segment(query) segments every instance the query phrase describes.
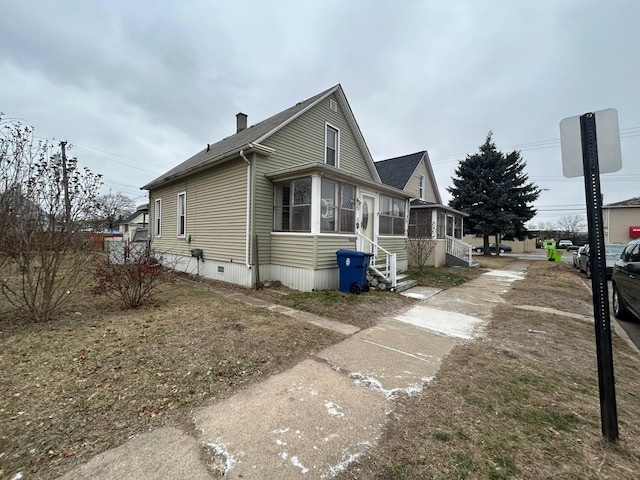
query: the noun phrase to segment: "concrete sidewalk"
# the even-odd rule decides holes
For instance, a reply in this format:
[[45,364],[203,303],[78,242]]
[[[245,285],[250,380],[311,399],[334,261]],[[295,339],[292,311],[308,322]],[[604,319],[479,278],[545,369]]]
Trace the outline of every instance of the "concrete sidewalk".
[[[377,443],[399,395],[418,393],[435,374],[444,356],[457,344],[482,334],[483,325],[489,320],[493,308],[513,281],[523,277],[526,263],[516,262],[505,269],[484,274],[462,286],[443,291],[416,288],[407,294],[416,299],[416,304],[401,315],[380,321],[376,326],[355,333],[354,327],[246,297],[248,302],[349,334],[347,339],[322,351],[313,359],[305,360],[293,368],[240,391],[232,397],[195,411],[194,422],[198,438],[176,428],[161,428],[138,436],[121,446],[105,452],[65,475],[63,479],[169,479],[178,478],[201,479],[219,478],[240,479],[263,479],[330,478]],[[231,294],[242,302],[242,294]]]

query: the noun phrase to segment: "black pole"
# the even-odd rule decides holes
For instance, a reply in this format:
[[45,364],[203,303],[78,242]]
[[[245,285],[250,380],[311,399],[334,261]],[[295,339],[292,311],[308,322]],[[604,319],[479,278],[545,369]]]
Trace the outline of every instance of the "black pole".
[[591,280],[592,284],[594,314],[601,414],[602,434],[610,441],[615,442],[618,438],[618,430],[612,350],[606,267],[606,257],[602,211],[602,200],[600,186],[595,114],[588,113],[580,117],[585,188],[589,237],[589,259],[592,276]]

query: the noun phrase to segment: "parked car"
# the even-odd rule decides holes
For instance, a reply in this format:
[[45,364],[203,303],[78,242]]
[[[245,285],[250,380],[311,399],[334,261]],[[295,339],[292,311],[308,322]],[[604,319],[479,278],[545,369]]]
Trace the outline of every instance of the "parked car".
[[[607,278],[611,278],[613,270],[613,266],[620,256],[625,247],[623,244],[605,244],[606,270]],[[579,260],[579,268],[580,272],[584,272],[587,278],[591,278],[592,272],[590,262],[590,246],[585,244],[585,249]]]
[[[513,248],[508,245],[500,243],[499,246],[499,253],[502,253],[511,252]],[[477,247],[473,247],[474,251],[478,253],[483,253],[484,251],[484,246],[475,246]],[[490,252],[494,252],[496,251],[495,244],[496,243],[491,243],[489,244]]]
[[619,259],[614,263],[612,278],[613,300],[612,302],[614,315],[620,320],[630,319],[632,315],[640,319],[640,239],[636,239],[627,244]]
[[579,268],[580,266],[580,259],[584,254],[585,246],[580,246],[582,247],[578,247],[578,248],[574,255],[573,260],[573,264],[574,268]]
[[573,242],[570,240],[560,240],[557,245],[557,248],[560,249],[566,249],[572,246],[573,246]]

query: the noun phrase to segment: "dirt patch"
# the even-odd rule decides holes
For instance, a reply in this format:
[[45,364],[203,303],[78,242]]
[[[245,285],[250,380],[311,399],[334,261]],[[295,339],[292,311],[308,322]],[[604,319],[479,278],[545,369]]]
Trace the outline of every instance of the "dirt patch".
[[530,263],[526,279],[515,283],[504,297],[506,303],[497,305],[483,339],[456,347],[447,358],[435,379],[421,394],[402,400],[381,442],[368,456],[353,463],[348,471],[338,475],[339,479],[492,478],[496,479],[587,478],[635,479],[640,468],[640,382],[638,374],[640,357],[615,335],[613,343],[620,439],[616,445],[610,443],[601,436],[598,382],[593,323],[543,312],[522,311],[514,306],[526,304],[591,315],[591,296],[577,272],[566,265],[540,261]]

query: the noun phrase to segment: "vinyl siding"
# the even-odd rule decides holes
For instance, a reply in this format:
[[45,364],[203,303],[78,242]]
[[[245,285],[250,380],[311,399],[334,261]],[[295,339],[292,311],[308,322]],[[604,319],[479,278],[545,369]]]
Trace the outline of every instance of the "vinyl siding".
[[421,175],[424,176],[424,196],[423,200],[436,203],[437,201],[436,195],[433,188],[433,182],[430,178],[426,166],[422,160],[418,165],[405,186],[404,191],[412,196],[412,198],[419,198],[419,179]]
[[[227,163],[150,192],[150,201],[153,206],[156,198],[162,198],[162,237],[152,237],[153,246],[156,250],[189,256],[191,249],[198,248],[203,250],[205,259],[245,263],[246,219],[246,164],[240,160]],[[177,238],[177,194],[186,191],[186,238]],[[155,213],[152,207],[150,214],[153,223]],[[191,235],[191,243],[186,241]]]
[[316,269],[335,268],[337,265],[336,250],[345,249],[355,250],[356,246],[356,236],[331,236],[321,235],[316,238],[317,251],[316,262]]
[[312,235],[308,235],[292,234],[290,235],[286,234],[273,234],[271,240],[271,264],[276,265],[295,267],[304,269],[313,270],[315,254],[314,247],[314,239]]
[[360,149],[356,141],[354,134],[342,112],[341,106],[338,104],[338,113],[329,108],[330,99],[336,100],[334,94],[321,102],[267,139],[261,143],[277,150],[269,160],[272,165],[269,171],[273,171],[282,168],[308,163],[324,163],[325,141],[325,126],[327,122],[340,130],[340,138],[339,169],[361,177],[368,180],[374,180],[373,175],[365,159],[364,153]]
[[384,236],[380,236],[378,239],[378,244],[382,247],[388,251],[392,253],[396,253],[396,258],[398,263],[405,262],[406,264],[407,258],[407,238],[399,236],[398,237]]

